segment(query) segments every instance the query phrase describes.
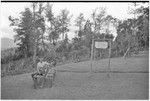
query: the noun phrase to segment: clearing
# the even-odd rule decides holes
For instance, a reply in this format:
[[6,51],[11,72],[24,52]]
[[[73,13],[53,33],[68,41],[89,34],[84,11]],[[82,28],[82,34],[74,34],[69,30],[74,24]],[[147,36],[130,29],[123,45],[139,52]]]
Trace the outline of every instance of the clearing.
[[141,55],[140,53],[140,55],[125,59],[121,58],[112,58],[111,61],[111,68],[112,72],[110,78],[107,77],[107,75],[106,71],[108,67],[108,59],[99,60],[94,62],[93,65],[93,70],[95,73],[90,74],[90,62],[88,61],[76,63],[71,63],[55,67],[58,69],[56,76],[55,83],[52,88],[37,89],[33,89],[33,82],[30,75],[31,73],[13,76],[9,76],[1,78],[1,98],[4,99],[66,99],[71,100],[75,99],[78,100],[82,99],[87,100],[93,99],[98,100],[108,99],[106,100],[116,99],[120,100],[121,99],[148,99],[149,95],[148,96],[149,88],[149,69],[148,52]]

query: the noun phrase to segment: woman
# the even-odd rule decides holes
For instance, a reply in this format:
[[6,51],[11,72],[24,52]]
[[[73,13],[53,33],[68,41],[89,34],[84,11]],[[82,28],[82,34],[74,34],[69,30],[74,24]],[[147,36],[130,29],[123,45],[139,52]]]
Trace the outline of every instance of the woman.
[[[44,84],[45,78],[49,70],[49,65],[51,65],[47,62],[42,60],[44,59],[42,58],[40,58],[38,63],[37,64],[37,72],[32,74],[32,76],[34,83],[34,85],[35,89],[37,85],[40,84],[42,84],[38,87],[42,88]],[[35,85],[36,85],[36,86],[35,87]]]

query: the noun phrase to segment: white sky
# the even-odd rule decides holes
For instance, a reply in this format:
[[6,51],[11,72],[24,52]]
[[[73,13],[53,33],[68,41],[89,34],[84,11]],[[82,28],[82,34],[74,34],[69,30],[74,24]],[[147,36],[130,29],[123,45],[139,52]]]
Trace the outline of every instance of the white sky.
[[[133,17],[133,15],[129,15],[128,12],[131,7],[132,3],[106,3],[99,2],[95,3],[53,3],[53,9],[54,15],[55,15],[59,14],[61,9],[65,9],[69,10],[70,14],[73,14],[72,21],[72,25],[74,24],[74,21],[80,13],[83,13],[85,18],[86,19],[90,18],[93,10],[98,7],[105,7],[106,9],[107,14],[112,15],[112,16],[117,18],[121,20],[123,20],[128,18]],[[1,23],[0,32],[2,33],[0,37],[7,37],[13,39],[13,37],[15,34],[12,29],[13,28],[9,27],[10,21],[9,23],[8,16],[12,15],[10,16],[14,17],[18,17],[20,12],[24,10],[25,7],[31,7],[31,3],[1,3],[1,9],[0,7],[1,17]],[[70,39],[71,38],[74,37],[74,30],[75,30],[73,26],[71,26],[71,30],[68,35]],[[115,30],[113,34],[116,35],[116,34]]]

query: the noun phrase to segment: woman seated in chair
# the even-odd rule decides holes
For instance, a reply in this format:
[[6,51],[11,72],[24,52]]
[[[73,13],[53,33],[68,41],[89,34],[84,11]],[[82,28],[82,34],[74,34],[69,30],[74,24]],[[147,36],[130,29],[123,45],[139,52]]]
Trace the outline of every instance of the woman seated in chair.
[[[47,62],[42,60],[44,59],[42,58],[40,58],[38,63],[37,64],[37,72],[32,74],[33,75],[31,75],[34,81],[34,83],[37,83],[41,82],[41,85],[38,87],[42,88],[44,84],[44,80],[49,70],[49,65],[51,65]],[[39,82],[37,82],[37,78],[38,80],[39,78]],[[37,85],[38,84],[36,84],[36,85]],[[36,81],[36,82],[35,82],[35,81]]]

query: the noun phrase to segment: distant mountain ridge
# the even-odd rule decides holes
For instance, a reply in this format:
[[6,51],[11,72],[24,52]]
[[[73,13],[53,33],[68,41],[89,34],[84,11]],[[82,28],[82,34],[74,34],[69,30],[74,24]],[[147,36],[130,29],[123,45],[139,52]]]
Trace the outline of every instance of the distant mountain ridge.
[[14,40],[9,38],[1,38],[1,50],[3,50],[11,48],[17,47],[16,43],[14,43]]

